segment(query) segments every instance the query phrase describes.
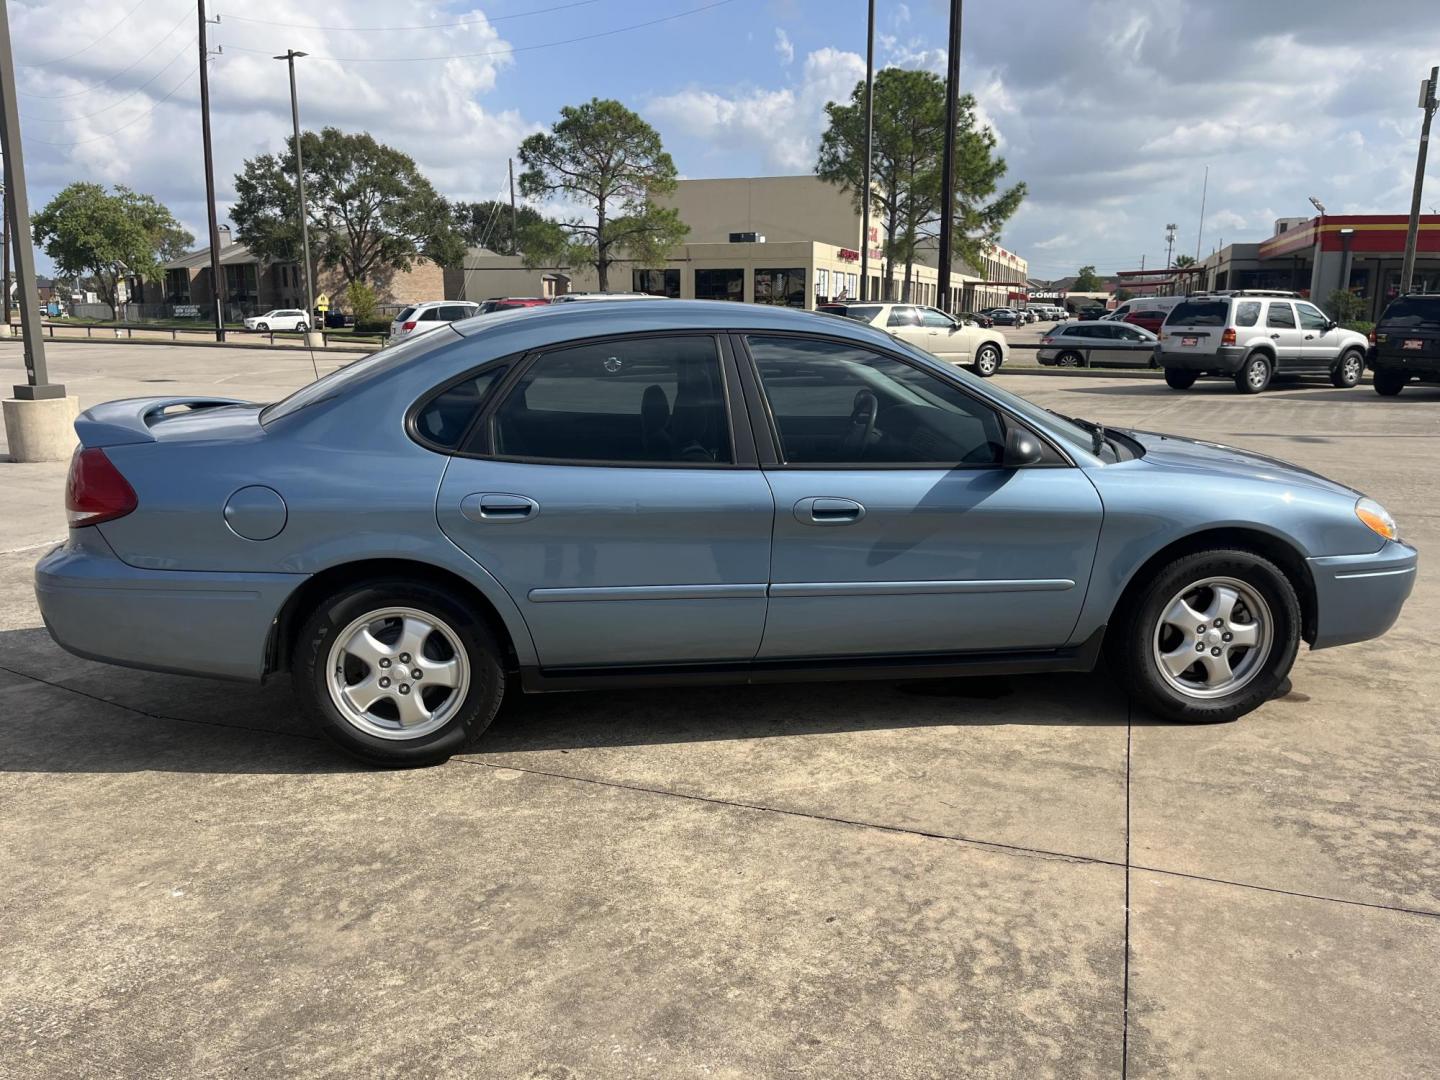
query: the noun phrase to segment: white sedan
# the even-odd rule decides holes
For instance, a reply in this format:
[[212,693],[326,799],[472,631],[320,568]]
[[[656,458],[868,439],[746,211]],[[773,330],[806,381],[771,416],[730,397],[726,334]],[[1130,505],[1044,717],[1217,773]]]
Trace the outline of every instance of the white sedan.
[[994,375],[1008,357],[1008,345],[998,330],[981,328],[975,321],[957,319],[935,308],[913,304],[844,302],[820,305],[818,310],[845,316],[881,329],[948,362],[969,367],[982,378]]
[[244,319],[244,329],[251,331],[270,331],[279,330],[304,332],[309,329],[309,319],[304,311],[297,309],[274,309],[264,314]]

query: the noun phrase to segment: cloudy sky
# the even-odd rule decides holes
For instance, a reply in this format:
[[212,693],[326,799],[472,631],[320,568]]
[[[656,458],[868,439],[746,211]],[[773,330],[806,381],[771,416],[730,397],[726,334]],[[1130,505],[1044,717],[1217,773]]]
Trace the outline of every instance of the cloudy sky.
[[[1179,253],[1268,236],[1274,217],[1308,215],[1313,194],[1333,213],[1407,211],[1420,116],[1418,84],[1440,56],[1436,0],[1055,0],[969,0],[963,32],[962,82],[996,130],[1012,176],[1029,184],[1030,196],[1004,233],[1003,244],[1028,258],[1033,276],[1059,277],[1088,262],[1105,272],[1164,261],[1164,224],[1177,222]],[[233,196],[233,175],[248,156],[279,148],[290,126],[285,65],[269,57],[291,47],[313,54],[299,63],[302,121],[369,131],[414,156],[439,189],[454,198],[493,198],[504,191],[506,159],[525,135],[553,121],[562,105],[598,96],[619,98],[657,126],[684,176],[703,177],[810,172],[827,102],[846,96],[864,71],[865,0],[502,0],[453,4],[400,0],[209,0],[212,45],[211,88],[221,217]],[[77,178],[128,185],[164,200],[198,237],[204,232],[195,5],[184,0],[9,0],[32,207]],[[878,0],[877,63],[943,69],[948,2]],[[1434,154],[1426,206],[1440,211],[1440,154]],[[1198,235],[1202,174],[1211,171],[1204,234]]]

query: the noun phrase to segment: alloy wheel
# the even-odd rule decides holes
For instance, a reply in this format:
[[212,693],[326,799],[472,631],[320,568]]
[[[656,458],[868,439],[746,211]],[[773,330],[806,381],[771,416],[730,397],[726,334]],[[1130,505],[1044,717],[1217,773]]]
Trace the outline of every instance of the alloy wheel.
[[436,615],[413,608],[397,607],[372,611],[354,620],[335,637],[326,666],[326,685],[332,702],[348,724],[369,735],[392,740],[418,739],[446,725],[465,699],[470,687],[470,671],[466,652],[456,632]]
[[999,367],[999,357],[993,346],[987,345],[981,348],[977,354],[976,364],[978,373],[985,377],[993,375]]
[[1231,694],[1251,682],[1262,669],[1270,652],[1273,630],[1269,605],[1254,587],[1236,578],[1213,576],[1184,587],[1162,610],[1152,636],[1152,655],[1160,676],[1179,693],[1192,698],[1211,699]]

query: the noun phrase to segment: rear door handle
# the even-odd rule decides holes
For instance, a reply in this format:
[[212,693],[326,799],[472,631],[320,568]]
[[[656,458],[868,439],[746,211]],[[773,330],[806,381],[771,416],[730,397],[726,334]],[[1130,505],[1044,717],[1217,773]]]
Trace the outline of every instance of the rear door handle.
[[1279,340],[1281,336],[1279,333],[1273,333],[1268,336],[1275,340]]
[[798,501],[794,507],[794,515],[802,524],[828,526],[846,525],[853,524],[864,518],[866,512],[865,507],[857,501],[846,498],[830,497],[808,497]]
[[536,501],[524,496],[506,493],[471,493],[461,501],[461,514],[469,520],[479,523],[512,523],[531,519],[539,513],[540,507]]

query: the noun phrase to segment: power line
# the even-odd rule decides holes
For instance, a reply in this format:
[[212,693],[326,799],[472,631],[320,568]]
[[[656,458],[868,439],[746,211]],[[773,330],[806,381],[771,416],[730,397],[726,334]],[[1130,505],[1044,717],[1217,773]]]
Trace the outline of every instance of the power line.
[[148,109],[111,131],[84,139],[68,142],[57,142],[35,139],[27,139],[27,141],[55,147],[67,148],[107,139],[132,126],[151,114],[187,84],[199,70],[198,63],[182,80]]
[[16,66],[31,69],[47,67],[66,61],[87,51],[108,38],[117,29],[147,1],[139,0],[124,16],[100,36],[85,46],[67,55],[35,64],[22,64]]
[[28,122],[57,124],[94,117],[107,112],[139,94],[168,70],[195,45],[197,38],[193,38],[147,81],[134,89],[129,93],[106,106],[91,113],[67,115],[55,118],[22,114],[23,118]]
[[[313,58],[344,63],[387,63],[426,62],[508,55],[568,45],[612,36],[669,22],[727,5],[735,0],[714,0],[714,2],[682,12],[600,32],[539,44],[464,54],[432,55],[403,57],[385,56],[343,57],[311,53]],[[268,55],[271,51],[231,45],[232,50],[264,55]]]
[[[186,10],[167,32],[157,39],[154,44],[126,67],[102,80],[82,90],[68,94],[35,94],[17,91],[17,96],[54,101],[71,99],[92,93],[126,74],[158,49],[161,44],[170,37],[190,15],[194,10],[193,6]],[[185,49],[190,48],[187,43]]]
[[365,32],[423,30],[482,25],[555,12],[593,4],[601,0],[574,0],[570,2],[529,11],[496,16],[484,16],[480,18],[447,22],[389,26],[335,26],[307,23],[280,22],[226,14],[221,17],[234,21],[277,27],[352,32]]

